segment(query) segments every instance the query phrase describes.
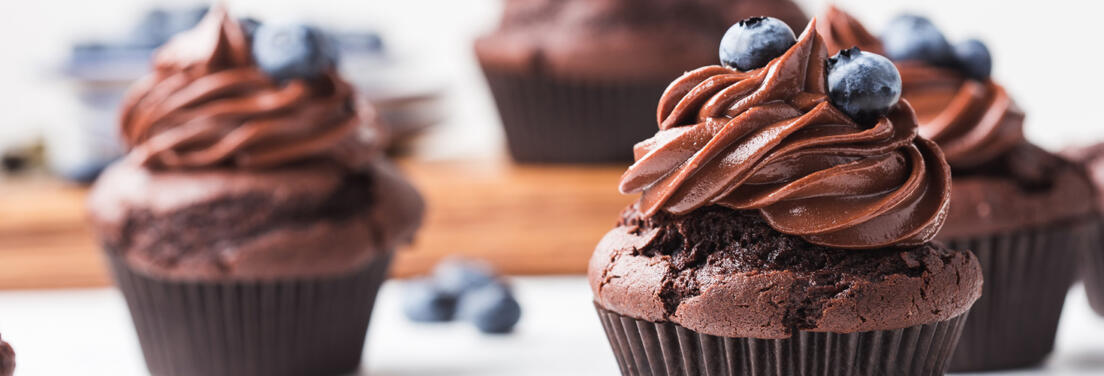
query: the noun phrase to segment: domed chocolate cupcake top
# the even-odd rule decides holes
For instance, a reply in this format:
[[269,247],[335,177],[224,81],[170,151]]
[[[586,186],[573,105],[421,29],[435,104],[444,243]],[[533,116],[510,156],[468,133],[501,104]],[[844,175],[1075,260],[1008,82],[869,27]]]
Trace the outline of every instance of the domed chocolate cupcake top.
[[915,114],[906,102],[900,102],[871,124],[858,124],[830,102],[827,87],[827,47],[815,30],[815,18],[790,49],[761,68],[743,72],[720,66],[707,66],[690,72],[675,80],[662,96],[658,108],[659,133],[635,147],[636,162],[623,175],[620,188],[623,193],[643,192],[638,208],[647,216],[662,211],[678,215],[712,204],[741,210],[758,209],[771,227],[783,233],[797,235],[814,244],[856,249],[919,245],[931,239],[943,224],[949,200],[950,170],[936,144],[918,136]]
[[156,54],[154,72],[133,87],[122,107],[121,134],[132,149],[131,156],[144,166],[162,168],[199,168],[219,166],[232,166],[242,168],[268,168],[308,159],[330,159],[353,168],[360,168],[373,156],[372,141],[362,134],[362,125],[372,117],[370,109],[356,101],[353,88],[338,76],[333,66],[313,65],[321,68],[317,75],[300,77],[272,76],[256,63],[250,33],[221,6],[215,6],[196,28],[174,38]]

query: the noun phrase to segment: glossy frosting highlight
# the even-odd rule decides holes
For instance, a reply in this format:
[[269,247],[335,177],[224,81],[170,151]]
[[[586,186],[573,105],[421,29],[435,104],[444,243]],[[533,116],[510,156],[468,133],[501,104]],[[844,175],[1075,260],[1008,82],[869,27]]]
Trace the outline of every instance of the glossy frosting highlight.
[[620,188],[623,193],[642,192],[639,209],[647,216],[663,211],[678,215],[709,205],[760,210],[770,226],[781,232],[799,236],[812,243],[834,247],[863,249],[921,244],[931,239],[944,222],[950,194],[949,168],[935,144],[918,136],[915,114],[906,102],[899,103],[871,127],[860,126],[833,106],[826,95],[826,71],[827,47],[816,32],[814,19],[791,49],[765,67],[745,73],[719,66],[707,66],[688,73],[673,82],[662,96],[658,110],[659,133],[635,146],[636,163],[623,174]]
[[250,41],[237,21],[229,16],[223,7],[214,7],[196,28],[175,37],[155,55],[153,73],[135,85],[124,102],[120,124],[122,136],[132,149],[130,157],[145,167],[164,168],[199,168],[229,165],[244,168],[268,168],[308,159],[328,159],[355,168],[363,167],[373,157],[373,141],[363,125],[372,118],[371,110],[355,98],[353,88],[331,71],[319,79],[276,82],[259,69],[252,59]]

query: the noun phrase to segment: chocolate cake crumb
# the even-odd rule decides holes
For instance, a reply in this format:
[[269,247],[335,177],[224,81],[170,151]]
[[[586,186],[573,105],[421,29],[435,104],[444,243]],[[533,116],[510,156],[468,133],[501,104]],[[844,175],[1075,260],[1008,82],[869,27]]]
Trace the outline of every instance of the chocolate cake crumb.
[[658,234],[646,245],[635,250],[636,255],[666,260],[670,266],[659,288],[658,294],[668,317],[673,316],[682,302],[697,295],[713,280],[712,276],[751,272],[786,271],[794,273],[796,280],[790,287],[783,323],[790,331],[815,328],[828,301],[851,293],[853,285],[858,282],[881,281],[895,275],[920,278],[924,273],[954,262],[954,257],[962,257],[962,253],[950,250],[935,242],[908,248],[891,247],[871,250],[846,250],[812,244],[797,236],[782,234],[770,227],[757,211],[740,211],[711,205],[682,216],[674,216],[664,212],[647,218],[632,207],[623,212],[619,225],[631,229],[637,234],[658,229]]
[[351,174],[346,176],[334,192],[322,200],[315,198],[285,198],[276,203],[277,196],[255,193],[221,198],[166,214],[157,214],[145,209],[131,212],[117,244],[107,244],[107,248],[122,252],[142,248],[147,250],[155,262],[164,266],[171,266],[179,259],[191,253],[206,250],[233,250],[237,245],[269,232],[285,228],[293,228],[316,224],[320,222],[341,222],[368,211],[373,204],[373,178],[366,174]]

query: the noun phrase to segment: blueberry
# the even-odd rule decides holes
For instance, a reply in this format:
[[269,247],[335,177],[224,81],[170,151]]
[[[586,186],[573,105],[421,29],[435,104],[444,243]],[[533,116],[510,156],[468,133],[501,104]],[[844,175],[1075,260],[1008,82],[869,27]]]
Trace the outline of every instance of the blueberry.
[[453,318],[456,307],[456,296],[442,291],[430,280],[415,280],[404,283],[402,299],[403,310],[408,319],[417,322],[442,322],[449,321]]
[[448,293],[458,296],[467,291],[489,284],[494,283],[496,279],[495,273],[489,265],[479,262],[454,259],[444,261],[438,264],[434,270],[433,277],[438,288]]
[[491,283],[467,292],[460,297],[457,307],[457,317],[470,322],[475,325],[477,329],[484,333],[493,334],[509,333],[519,320],[521,315],[521,308],[507,286],[500,283]]
[[978,80],[984,80],[988,79],[991,73],[992,61],[990,53],[985,44],[978,40],[974,39],[970,39],[956,44],[954,47],[954,53],[959,68],[965,75]]
[[299,24],[281,24],[265,23],[258,27],[253,37],[252,53],[259,67],[273,78],[279,80],[298,78],[310,79],[318,76],[335,65],[337,60],[336,52],[329,37],[316,27]]
[[770,17],[752,17],[740,21],[729,28],[722,38],[719,50],[721,62],[725,66],[743,71],[747,71],[765,66],[773,59],[781,55],[796,43],[796,37],[792,29],[781,20]]
[[881,38],[888,57],[896,61],[921,61],[940,66],[950,66],[954,60],[953,49],[939,29],[929,19],[919,16],[906,14],[898,16],[891,21],[884,31]]
[[861,124],[868,124],[885,114],[899,100],[902,88],[900,73],[891,61],[880,55],[862,51],[854,47],[850,49],[842,50],[834,56],[828,59],[827,65],[828,73],[828,87],[830,100],[836,107]]

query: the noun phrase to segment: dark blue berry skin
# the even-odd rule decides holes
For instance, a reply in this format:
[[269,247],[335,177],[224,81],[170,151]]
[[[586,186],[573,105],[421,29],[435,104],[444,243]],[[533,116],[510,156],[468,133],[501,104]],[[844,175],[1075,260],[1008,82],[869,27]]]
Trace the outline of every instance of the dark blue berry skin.
[[458,296],[466,292],[495,282],[497,277],[490,266],[480,262],[459,260],[454,259],[441,262],[434,268],[433,277],[438,289],[453,295]]
[[402,289],[402,304],[404,313],[409,320],[416,322],[445,322],[453,319],[456,308],[456,296],[442,291],[430,280],[415,280],[405,283]]
[[954,50],[939,29],[929,19],[919,16],[906,14],[898,16],[891,21],[884,31],[881,38],[887,56],[895,61],[920,61],[939,66],[953,66],[954,60]]
[[457,309],[457,317],[473,324],[481,332],[489,334],[502,334],[511,332],[520,319],[521,313],[521,308],[507,286],[500,283],[491,283],[464,293],[459,299]]
[[868,125],[888,112],[890,108],[898,102],[902,89],[902,82],[899,72],[891,61],[880,55],[861,51],[857,47],[841,51],[827,61],[828,87],[831,103],[860,124]]
[[986,80],[991,76],[992,63],[992,59],[989,51],[985,44],[978,40],[974,39],[970,39],[956,44],[954,48],[955,57],[959,68],[966,76],[979,80]]
[[311,26],[299,24],[278,24],[266,23],[258,26],[253,37],[252,50],[253,56],[261,70],[277,80],[302,79],[311,79],[317,77],[337,63],[337,53],[329,37],[319,29]]
[[796,37],[792,29],[781,20],[770,17],[752,17],[738,22],[729,28],[722,38],[719,50],[721,63],[725,66],[743,71],[747,71],[765,66],[772,60],[781,55],[796,43]]

